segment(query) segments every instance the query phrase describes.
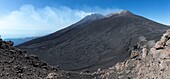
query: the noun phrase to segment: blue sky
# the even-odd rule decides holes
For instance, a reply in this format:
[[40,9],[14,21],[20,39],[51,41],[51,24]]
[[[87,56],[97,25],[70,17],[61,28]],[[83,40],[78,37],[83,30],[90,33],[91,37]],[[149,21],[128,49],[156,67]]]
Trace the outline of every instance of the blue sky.
[[0,0],[0,35],[2,35],[2,38],[14,38],[23,37],[36,36],[40,36],[45,35],[66,27],[78,21],[84,17],[90,14],[95,13],[99,13],[105,15],[114,12],[122,10],[128,10],[138,15],[140,15],[155,21],[163,24],[170,25],[170,0]]

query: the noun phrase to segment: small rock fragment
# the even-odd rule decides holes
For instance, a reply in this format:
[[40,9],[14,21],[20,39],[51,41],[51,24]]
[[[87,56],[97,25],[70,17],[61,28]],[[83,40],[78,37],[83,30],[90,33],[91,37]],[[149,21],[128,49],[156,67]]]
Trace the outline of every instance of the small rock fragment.
[[59,79],[58,76],[58,74],[53,72],[51,74],[50,72],[46,78],[47,79]]
[[142,57],[145,58],[146,57],[148,52],[147,48],[143,48],[142,51]]

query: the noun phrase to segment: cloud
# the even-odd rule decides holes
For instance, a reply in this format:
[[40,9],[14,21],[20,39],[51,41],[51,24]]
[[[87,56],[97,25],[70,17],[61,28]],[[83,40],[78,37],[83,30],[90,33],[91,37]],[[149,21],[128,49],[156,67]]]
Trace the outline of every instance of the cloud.
[[[112,12],[116,10],[117,9],[103,9],[98,7],[85,9],[83,10],[76,9],[72,9],[68,7],[64,6],[60,6],[56,8],[47,6],[42,8],[35,8],[34,6],[30,5],[22,5],[19,10],[13,11],[8,14],[0,16],[0,36],[1,34],[3,38],[13,38],[24,37],[35,36],[39,36],[51,33],[63,28],[64,28],[78,21],[84,17],[90,14],[95,13],[99,13],[104,14]],[[117,10],[119,10],[118,8]]]

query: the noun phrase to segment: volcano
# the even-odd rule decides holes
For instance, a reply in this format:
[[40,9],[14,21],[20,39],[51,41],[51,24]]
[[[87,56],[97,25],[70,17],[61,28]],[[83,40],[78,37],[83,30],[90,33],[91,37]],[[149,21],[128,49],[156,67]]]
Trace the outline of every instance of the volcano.
[[140,37],[144,37],[149,40],[158,40],[166,30],[170,28],[170,27],[167,26],[153,21],[148,19],[141,16],[136,15],[129,11],[120,11],[122,12],[112,13],[106,16],[104,16],[97,14],[93,14],[86,17],[80,21],[74,24],[56,32],[27,42],[16,46],[27,51],[31,54],[34,54],[38,56],[45,61],[51,65],[58,65],[65,70],[79,71],[84,69],[88,69],[90,71],[94,71],[98,69],[99,68],[103,69],[112,66],[118,62],[123,61],[128,58],[130,54],[129,50],[135,46],[139,40],[138,38]]

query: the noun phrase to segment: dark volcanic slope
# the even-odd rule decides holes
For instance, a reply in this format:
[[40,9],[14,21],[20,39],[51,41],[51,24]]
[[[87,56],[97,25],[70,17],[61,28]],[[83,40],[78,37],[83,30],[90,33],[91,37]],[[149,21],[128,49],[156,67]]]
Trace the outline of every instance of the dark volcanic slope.
[[129,52],[128,51],[132,46],[136,45],[140,36],[144,36],[150,40],[155,39],[159,39],[165,30],[170,28],[166,26],[152,21],[142,17],[135,15],[128,11],[123,11],[121,12],[113,15],[109,17],[95,20],[89,22],[85,22],[81,24],[77,24],[73,25],[49,35],[41,38],[35,39],[33,40],[20,45],[17,47],[24,49],[37,55],[43,59],[47,62],[53,65],[58,65],[64,69],[67,70],[80,70],[86,68],[90,70],[94,70],[98,68],[106,68],[113,65],[114,64],[125,59],[129,56]]

